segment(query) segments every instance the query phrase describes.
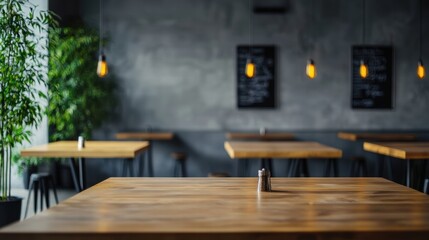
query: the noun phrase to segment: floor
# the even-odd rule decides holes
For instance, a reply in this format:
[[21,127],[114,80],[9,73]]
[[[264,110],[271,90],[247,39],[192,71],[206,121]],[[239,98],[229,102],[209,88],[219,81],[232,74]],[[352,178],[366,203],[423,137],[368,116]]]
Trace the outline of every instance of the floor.
[[[12,196],[22,197],[23,198],[21,210],[21,220],[23,220],[25,215],[26,203],[27,205],[28,190],[27,190],[23,188],[12,188]],[[57,189],[57,191],[59,202],[61,202],[75,195],[76,193],[74,190],[70,189]],[[31,217],[35,215],[33,207],[34,206],[33,197],[33,192],[30,197],[29,207],[28,211],[27,218]],[[50,197],[50,203],[51,207],[55,205],[56,205],[54,195],[51,190]],[[39,195],[38,204],[39,205],[37,209],[38,213],[40,212],[40,197]],[[44,204],[43,209],[46,210],[46,204],[44,200]]]

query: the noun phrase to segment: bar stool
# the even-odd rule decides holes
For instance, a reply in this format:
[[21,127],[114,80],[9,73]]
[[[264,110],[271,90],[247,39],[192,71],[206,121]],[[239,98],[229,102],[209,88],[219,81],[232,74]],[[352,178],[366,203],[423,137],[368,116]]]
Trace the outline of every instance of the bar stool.
[[352,160],[351,158],[352,163],[350,171],[350,176],[353,177],[366,177],[368,176],[367,169],[366,161],[365,157],[358,156],[356,157],[352,157]]
[[171,157],[174,161],[175,159],[174,175],[175,177],[179,177],[179,176],[183,177],[187,177],[186,164],[187,155],[185,153],[181,152],[173,152],[172,154],[171,152]]
[[26,207],[24,219],[27,216],[30,199],[31,193],[33,190],[34,194],[34,200],[33,198],[34,204],[34,211],[35,215],[37,213],[38,193],[40,190],[40,211],[43,211],[43,198],[45,198],[46,206],[47,209],[50,208],[50,204],[49,195],[50,188],[49,185],[51,185],[54,195],[56,203],[58,204],[58,198],[56,189],[54,181],[52,175],[48,173],[35,173],[30,176],[30,185],[28,194]]

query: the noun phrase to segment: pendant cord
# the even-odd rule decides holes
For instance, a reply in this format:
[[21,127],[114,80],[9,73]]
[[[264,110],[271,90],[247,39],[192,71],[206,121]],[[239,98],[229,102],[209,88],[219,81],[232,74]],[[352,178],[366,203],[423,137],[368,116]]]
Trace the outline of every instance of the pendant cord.
[[103,37],[102,30],[103,32],[102,17],[103,12],[102,5],[102,0],[99,0],[99,48],[100,54],[103,54],[102,43],[102,35]]
[[365,19],[366,15],[365,17],[366,13],[365,15],[366,1],[364,0],[362,0],[362,41],[363,45],[365,45],[365,41],[366,29],[366,23]]
[[422,0],[420,0],[419,5],[419,58],[421,61],[422,55],[422,44],[423,40],[422,33],[423,29],[422,28],[422,17],[423,19],[422,13],[422,9],[423,5]]
[[253,26],[252,15],[252,10],[253,0],[248,0],[249,16],[249,61],[252,57],[253,37],[253,29],[252,24]]

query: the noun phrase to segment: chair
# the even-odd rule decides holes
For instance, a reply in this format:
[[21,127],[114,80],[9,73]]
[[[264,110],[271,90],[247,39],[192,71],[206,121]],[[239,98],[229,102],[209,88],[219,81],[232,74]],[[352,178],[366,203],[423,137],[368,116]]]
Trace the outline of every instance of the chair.
[[171,157],[174,161],[175,159],[174,175],[175,177],[179,177],[179,176],[183,177],[187,177],[186,164],[187,155],[185,153],[181,152],[173,152],[172,154],[171,152]]
[[30,176],[30,185],[27,200],[26,208],[24,218],[27,216],[31,193],[33,190],[34,199],[33,197],[34,205],[34,213],[37,214],[38,195],[40,192],[40,211],[43,211],[43,198],[45,198],[46,205],[46,209],[50,207],[50,201],[49,197],[50,185],[51,185],[54,195],[56,203],[58,204],[58,198],[56,189],[54,181],[52,175],[48,173],[35,173]]

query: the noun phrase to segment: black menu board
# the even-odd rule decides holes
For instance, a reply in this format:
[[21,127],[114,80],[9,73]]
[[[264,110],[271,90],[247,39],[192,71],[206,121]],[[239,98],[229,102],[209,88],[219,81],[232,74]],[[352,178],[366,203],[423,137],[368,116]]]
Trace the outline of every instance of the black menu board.
[[[360,45],[362,46],[352,46],[352,100],[351,104],[353,109],[391,109],[393,106],[393,82],[392,78],[393,62],[393,48],[389,46]],[[362,61],[363,59],[368,67],[368,77],[364,79],[361,78],[359,72],[361,59]]]
[[[237,47],[237,108],[275,108],[275,46],[267,46],[257,45],[249,46],[241,45]],[[254,78],[248,78],[245,74],[246,61],[250,55],[252,60],[256,67],[256,72]]]

